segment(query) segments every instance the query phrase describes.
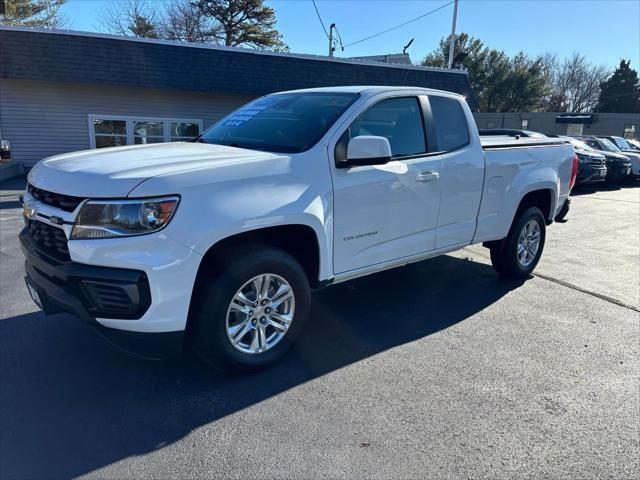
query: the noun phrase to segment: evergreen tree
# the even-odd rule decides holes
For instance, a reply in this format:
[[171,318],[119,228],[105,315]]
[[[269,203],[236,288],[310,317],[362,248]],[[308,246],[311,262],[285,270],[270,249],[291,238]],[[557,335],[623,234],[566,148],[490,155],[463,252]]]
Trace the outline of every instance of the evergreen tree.
[[[455,38],[453,68],[466,68],[481,111],[492,112],[515,111],[525,111],[539,108],[548,92],[548,79],[542,59],[531,59],[522,52],[511,58],[502,51],[486,47],[482,41],[465,33],[462,33]],[[444,37],[440,42],[438,49],[430,53],[423,59],[422,64],[427,66],[446,67],[448,63],[449,39]]]
[[219,43],[228,46],[248,46],[260,48],[268,48],[282,50],[286,50],[286,46],[283,42],[280,34],[275,27],[276,23],[275,11],[264,4],[264,0],[197,0],[193,3],[205,16],[215,20],[215,29],[212,33]]
[[56,28],[61,28],[65,26],[66,22],[64,18],[60,16],[59,11],[60,7],[65,4],[68,0],[4,0],[5,4],[5,13],[0,16],[0,24],[5,25],[11,25]]
[[624,58],[609,79],[601,83],[600,88],[601,89],[598,104],[598,111],[602,112],[621,113],[629,113],[640,112],[640,84],[637,71],[630,67],[630,60],[625,61]]

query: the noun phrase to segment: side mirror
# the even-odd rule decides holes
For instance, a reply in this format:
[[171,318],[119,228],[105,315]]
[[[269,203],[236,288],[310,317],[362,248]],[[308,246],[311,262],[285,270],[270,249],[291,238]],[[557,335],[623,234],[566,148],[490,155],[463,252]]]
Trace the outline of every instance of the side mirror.
[[358,136],[351,139],[348,145],[347,152],[347,157],[346,161],[340,162],[337,167],[344,168],[348,168],[353,166],[366,165],[378,165],[388,163],[392,159],[390,145],[387,138],[379,136]]

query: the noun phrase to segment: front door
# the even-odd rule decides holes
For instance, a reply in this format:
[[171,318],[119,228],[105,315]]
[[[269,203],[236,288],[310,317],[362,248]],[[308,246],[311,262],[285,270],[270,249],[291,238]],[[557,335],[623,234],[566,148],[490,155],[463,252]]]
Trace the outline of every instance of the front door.
[[366,165],[343,169],[334,168],[332,172],[334,185],[334,273],[339,274],[427,252],[434,249],[441,192],[440,174],[442,159],[428,156],[423,114],[420,100],[416,96],[383,99],[369,106],[359,117],[354,120],[340,140],[345,141],[360,135],[385,136],[391,145],[392,161],[383,165]]

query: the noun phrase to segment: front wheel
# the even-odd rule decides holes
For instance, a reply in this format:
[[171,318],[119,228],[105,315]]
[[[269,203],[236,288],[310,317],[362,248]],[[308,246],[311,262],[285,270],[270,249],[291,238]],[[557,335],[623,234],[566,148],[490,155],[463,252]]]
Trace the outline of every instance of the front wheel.
[[536,207],[530,207],[521,213],[514,222],[507,237],[491,248],[491,259],[494,270],[507,277],[514,278],[527,278],[534,270],[542,254],[545,242],[546,228],[545,219],[540,209]]
[[194,339],[196,350],[200,357],[213,367],[224,370],[255,370],[269,366],[281,358],[290,347],[307,318],[310,304],[310,290],[307,276],[298,262],[288,254],[280,250],[264,246],[253,246],[229,255],[225,260],[221,272],[214,277],[206,278],[199,285],[199,301],[193,317]]

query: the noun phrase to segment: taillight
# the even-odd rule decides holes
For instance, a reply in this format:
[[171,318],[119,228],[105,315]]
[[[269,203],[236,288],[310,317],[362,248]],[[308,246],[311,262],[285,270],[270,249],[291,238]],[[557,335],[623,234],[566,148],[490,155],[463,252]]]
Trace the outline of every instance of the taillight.
[[576,182],[576,178],[577,176],[579,159],[577,154],[574,154],[572,171],[570,183],[570,190],[573,188]]

